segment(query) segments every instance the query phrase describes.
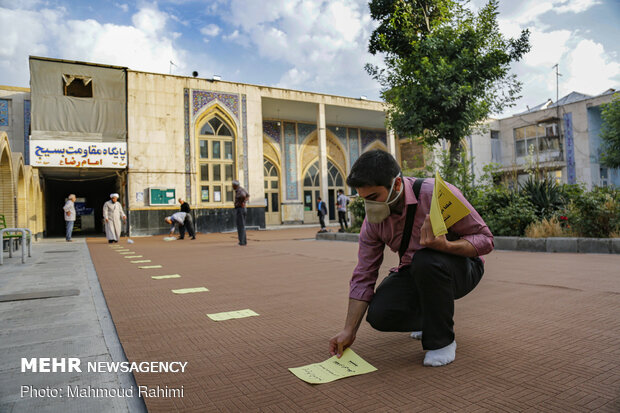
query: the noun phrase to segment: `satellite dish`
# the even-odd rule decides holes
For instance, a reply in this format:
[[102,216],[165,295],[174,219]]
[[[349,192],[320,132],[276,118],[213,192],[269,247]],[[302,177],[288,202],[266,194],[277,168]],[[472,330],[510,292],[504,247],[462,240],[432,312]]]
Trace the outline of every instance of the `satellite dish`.
[[197,71],[193,71],[192,74],[193,77],[198,77],[198,73]]

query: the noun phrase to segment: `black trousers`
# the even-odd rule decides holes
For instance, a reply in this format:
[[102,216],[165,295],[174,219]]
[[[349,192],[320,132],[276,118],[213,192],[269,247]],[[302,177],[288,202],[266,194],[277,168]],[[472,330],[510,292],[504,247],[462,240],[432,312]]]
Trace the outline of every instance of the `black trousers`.
[[240,208],[235,208],[236,218],[236,222],[238,235],[239,245],[246,245],[247,243],[245,225],[246,217],[247,213],[247,209],[243,207],[238,207]]
[[193,225],[193,221],[191,215],[187,214],[184,220],[184,224],[179,226],[180,239],[184,239],[185,233],[186,228],[188,232],[188,233],[191,237],[195,237],[195,233]]
[[339,222],[342,230],[348,228],[347,218],[346,215],[346,211],[338,211]]
[[412,264],[387,276],[379,286],[369,306],[367,320],[372,327],[380,331],[423,331],[422,344],[425,350],[441,349],[453,342],[455,337],[453,327],[454,301],[466,295],[476,287],[483,275],[484,267],[480,258],[469,258],[444,253],[429,249],[421,249],[415,253]]
[[325,223],[324,216],[323,214],[319,214],[319,218],[321,229],[325,229],[326,227]]

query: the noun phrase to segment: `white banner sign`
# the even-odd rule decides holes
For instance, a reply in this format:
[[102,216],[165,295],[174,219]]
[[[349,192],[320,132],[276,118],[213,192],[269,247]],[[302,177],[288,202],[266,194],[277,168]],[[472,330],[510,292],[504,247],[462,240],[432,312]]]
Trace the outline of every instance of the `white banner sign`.
[[43,167],[66,167],[89,168],[125,168],[127,165],[127,145],[125,142],[111,143],[102,143],[53,140],[32,140],[30,143],[30,162],[32,166]]

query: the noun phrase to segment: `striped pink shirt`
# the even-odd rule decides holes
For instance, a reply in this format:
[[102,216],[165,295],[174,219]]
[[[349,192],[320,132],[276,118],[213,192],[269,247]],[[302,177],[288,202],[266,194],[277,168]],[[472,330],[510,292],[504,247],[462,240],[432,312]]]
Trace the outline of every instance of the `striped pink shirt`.
[[[415,252],[423,247],[420,244],[420,230],[426,215],[430,213],[430,207],[434,183],[434,178],[426,179],[420,188],[420,198],[416,199],[412,186],[415,178],[404,177],[405,187],[404,192],[406,205],[401,214],[392,214],[379,224],[372,224],[364,220],[360,233],[359,241],[358,264],[354,270],[350,285],[350,298],[369,302],[373,297],[379,269],[383,260],[384,245],[388,245],[393,252],[398,253],[405,224],[408,205],[418,204],[413,226],[412,233],[408,248],[402,258],[401,267],[411,264]],[[494,249],[493,236],[484,221],[476,211],[457,188],[446,182],[451,191],[470,209],[471,213],[448,229],[472,244],[480,257],[489,253]],[[389,271],[397,271],[396,267]]]

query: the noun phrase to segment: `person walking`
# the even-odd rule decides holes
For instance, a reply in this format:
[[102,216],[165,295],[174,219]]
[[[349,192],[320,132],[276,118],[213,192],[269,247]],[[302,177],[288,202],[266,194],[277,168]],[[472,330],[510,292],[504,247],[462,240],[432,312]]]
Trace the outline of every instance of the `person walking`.
[[121,218],[125,223],[126,219],[126,216],[121,205],[118,201],[119,195],[118,193],[112,193],[110,196],[110,200],[105,203],[103,207],[103,215],[105,222],[105,230],[108,243],[117,243],[120,237],[122,231],[121,222]]
[[74,203],[76,199],[76,195],[71,193],[68,197],[66,202],[63,208],[64,212],[64,216],[66,227],[66,242],[72,242],[72,233],[74,225],[76,218],[76,212]]
[[327,232],[326,226],[325,223],[325,219],[324,219],[327,214],[327,208],[325,202],[323,202],[321,197],[317,197],[317,215],[318,215],[321,227],[319,233],[323,233]]
[[344,191],[340,188],[338,191],[337,203],[336,204],[338,212],[338,215],[340,226],[339,232],[344,232],[348,227],[347,216],[346,214],[347,210],[347,206],[349,202],[349,198],[344,195]]
[[246,204],[249,199],[249,193],[242,187],[240,185],[239,181],[235,180],[232,182],[232,186],[235,192],[235,198],[234,203],[236,218],[236,223],[239,241],[238,245],[242,246],[247,245],[246,233],[245,226],[245,222],[247,214]]
[[[383,151],[375,150],[364,153],[354,164],[347,179],[347,184],[355,189],[365,202],[366,215],[359,236],[358,262],[350,282],[348,311],[344,328],[329,341],[329,352],[340,357],[345,349],[352,345],[364,315],[368,311],[367,320],[372,327],[380,331],[411,332],[411,337],[422,341],[422,347],[426,352],[423,365],[436,367],[448,364],[455,360],[456,348],[454,329],[454,301],[468,294],[477,286],[484,272],[484,262],[481,256],[490,253],[494,247],[492,234],[481,217],[456,187],[446,183],[451,192],[470,210],[469,214],[451,226],[449,235],[434,236],[430,216],[430,209],[435,179],[422,179],[403,177],[399,166],[393,156]],[[398,267],[390,269],[390,274],[375,288],[386,245],[393,251],[398,251],[400,259]]]

